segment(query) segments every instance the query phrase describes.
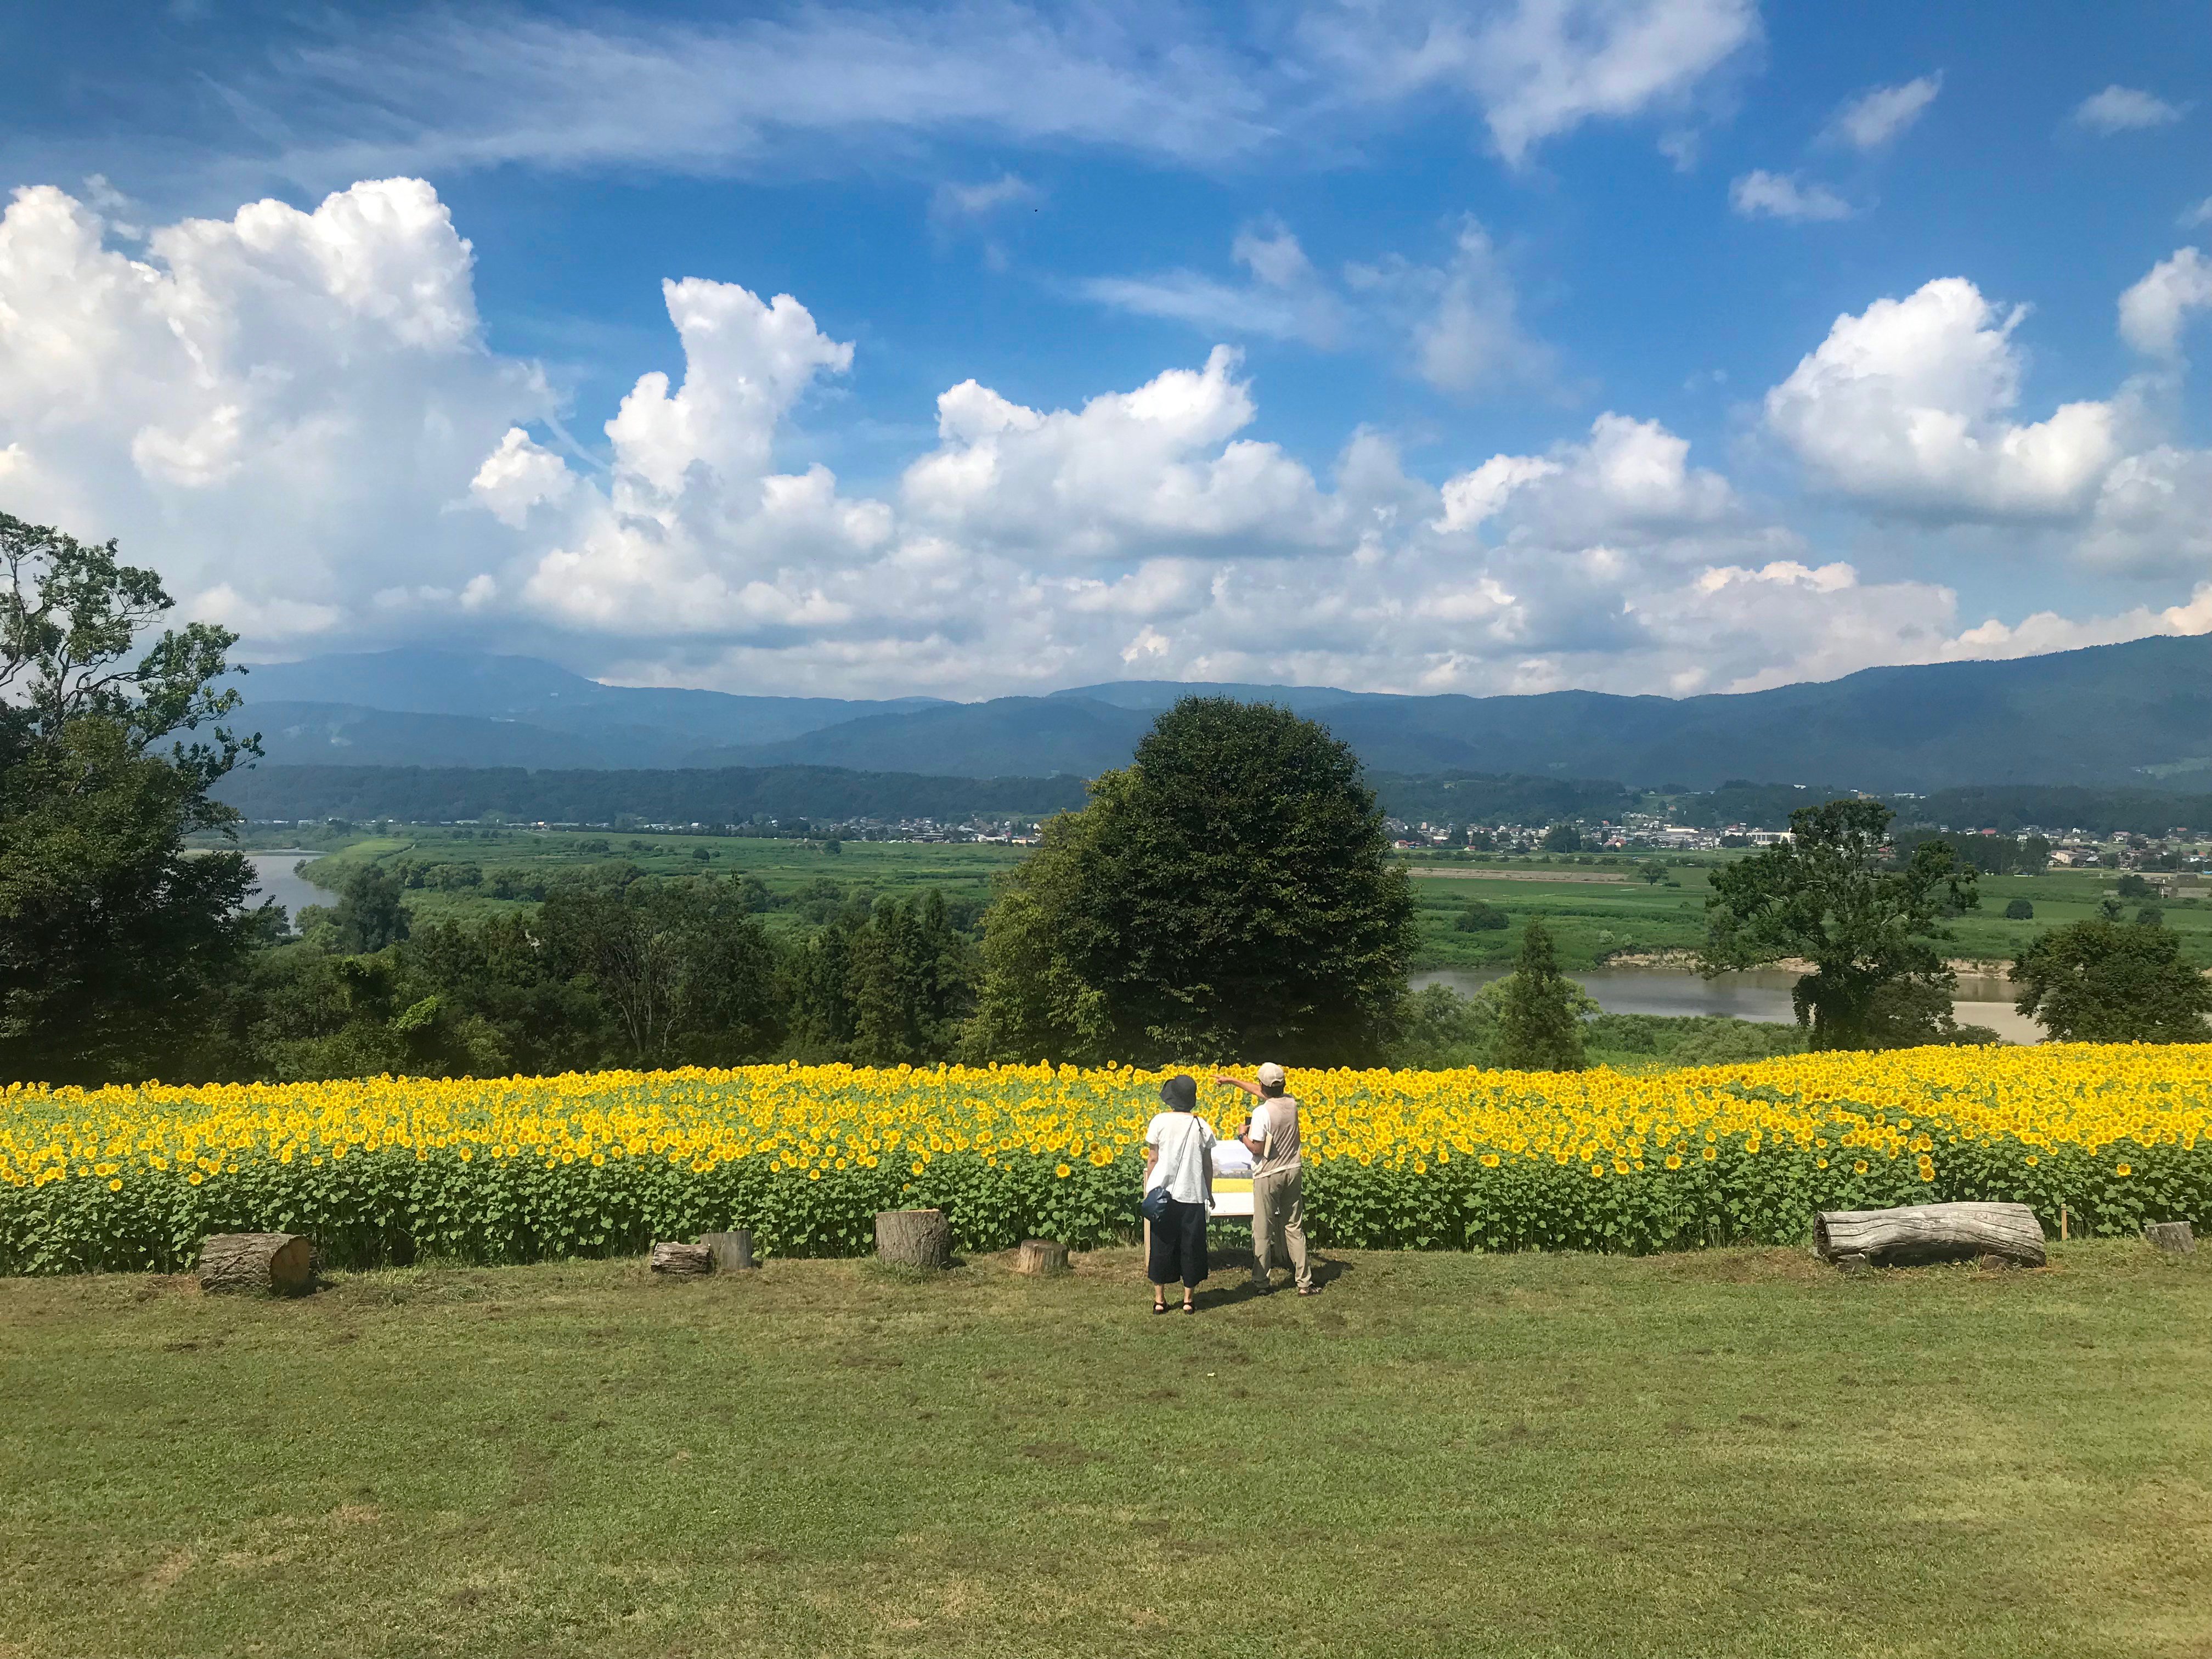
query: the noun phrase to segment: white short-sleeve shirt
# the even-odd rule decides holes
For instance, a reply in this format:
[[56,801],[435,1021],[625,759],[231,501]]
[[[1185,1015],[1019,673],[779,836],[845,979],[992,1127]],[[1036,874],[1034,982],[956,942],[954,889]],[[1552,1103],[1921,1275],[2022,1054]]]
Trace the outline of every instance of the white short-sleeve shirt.
[[1146,1191],[1164,1185],[1171,1199],[1181,1203],[1203,1203],[1206,1197],[1206,1156],[1218,1138],[1210,1122],[1194,1114],[1171,1110],[1160,1112],[1149,1121],[1145,1142],[1158,1154],[1146,1182]]

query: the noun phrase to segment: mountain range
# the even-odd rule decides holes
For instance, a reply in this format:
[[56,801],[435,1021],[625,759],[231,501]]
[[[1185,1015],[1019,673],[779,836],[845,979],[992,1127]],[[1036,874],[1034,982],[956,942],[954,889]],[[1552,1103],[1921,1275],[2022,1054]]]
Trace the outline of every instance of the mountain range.
[[1416,775],[1471,770],[1709,789],[1728,781],[1841,782],[1866,790],[1925,792],[1965,785],[2201,786],[2212,771],[2212,638],[2156,638],[2018,659],[1870,669],[1833,681],[1679,699],[1575,691],[1485,697],[1358,693],[1330,688],[1127,682],[967,703],[920,697],[869,702],[606,685],[535,659],[422,649],[326,657],[253,668],[243,684],[246,726],[261,731],[270,763],[623,769],[810,766],[964,777],[1089,775],[1124,763],[1157,713],[1192,693],[1277,702],[1322,721],[1376,770]]

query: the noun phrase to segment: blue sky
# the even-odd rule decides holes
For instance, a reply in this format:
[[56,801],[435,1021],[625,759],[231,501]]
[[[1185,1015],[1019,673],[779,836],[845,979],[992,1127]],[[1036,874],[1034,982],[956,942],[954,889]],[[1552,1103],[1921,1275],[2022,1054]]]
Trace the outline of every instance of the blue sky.
[[2191,368],[2212,305],[2212,7],[1760,7],[1747,0],[1500,0],[1497,4],[1217,8],[307,8],[199,4],[21,6],[0,21],[1,182],[20,191],[0,231],[0,510],[116,537],[263,659],[424,640],[536,652],[607,678],[763,690],[980,696],[1121,678],[1251,678],[1413,690],[1724,690],[1917,661],[2212,629],[2212,405]]

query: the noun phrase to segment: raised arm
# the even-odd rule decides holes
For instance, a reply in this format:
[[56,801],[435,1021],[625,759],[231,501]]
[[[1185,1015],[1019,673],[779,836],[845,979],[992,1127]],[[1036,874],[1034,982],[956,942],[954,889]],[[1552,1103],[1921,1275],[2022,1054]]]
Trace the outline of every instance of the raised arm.
[[1232,1086],[1240,1090],[1256,1099],[1265,1097],[1255,1082],[1250,1082],[1226,1074],[1217,1074],[1214,1080],[1217,1085]]

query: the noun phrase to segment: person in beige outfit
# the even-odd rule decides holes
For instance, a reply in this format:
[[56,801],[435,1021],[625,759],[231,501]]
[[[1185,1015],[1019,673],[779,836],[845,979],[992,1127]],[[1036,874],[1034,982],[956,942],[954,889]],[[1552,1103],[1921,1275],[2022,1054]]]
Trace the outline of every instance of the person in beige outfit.
[[1287,1093],[1287,1075],[1281,1066],[1272,1061],[1260,1066],[1253,1083],[1224,1074],[1217,1074],[1216,1084],[1242,1089],[1257,1102],[1239,1137],[1255,1157],[1252,1223],[1255,1257],[1254,1286],[1264,1293],[1273,1289],[1269,1275],[1275,1262],[1285,1256],[1300,1296],[1314,1295],[1320,1288],[1313,1277],[1304,1227],[1298,1102]]

